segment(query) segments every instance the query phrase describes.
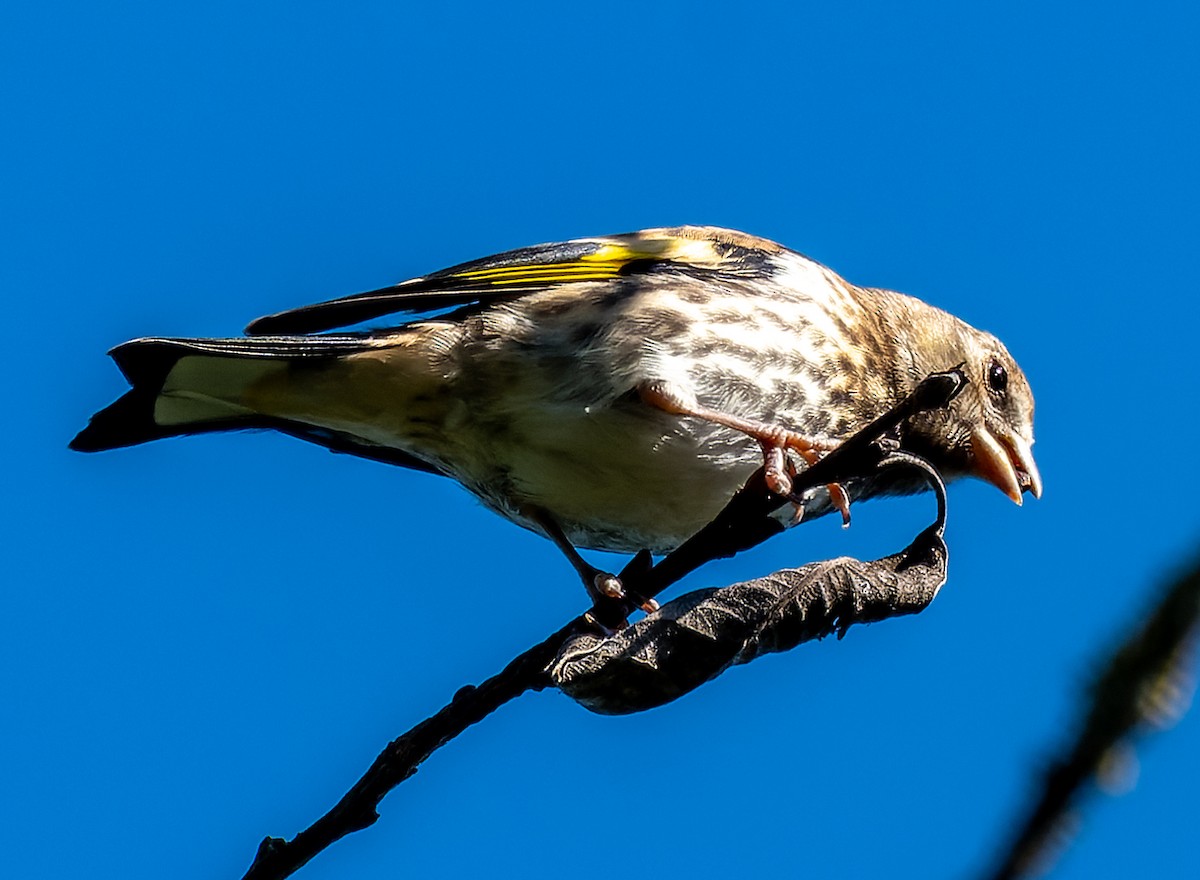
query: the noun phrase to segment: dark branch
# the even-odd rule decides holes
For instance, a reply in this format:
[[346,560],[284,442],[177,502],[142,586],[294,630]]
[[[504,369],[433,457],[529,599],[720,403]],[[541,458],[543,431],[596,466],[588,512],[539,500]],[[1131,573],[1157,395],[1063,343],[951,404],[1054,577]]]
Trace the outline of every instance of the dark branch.
[[[570,637],[595,630],[594,622],[616,627],[633,609],[617,602],[591,609],[509,663],[502,671],[477,687],[463,687],[448,705],[392,742],[332,810],[290,841],[272,837],[264,840],[243,880],[283,880],[341,837],[369,826],[378,819],[377,805],[388,792],[415,773],[418,766],[438,748],[509,701],[530,690],[541,690],[553,684],[546,670]],[[651,598],[706,562],[750,549],[783,529],[770,515],[789,500],[766,490],[760,469],[709,526],[653,567],[647,554],[638,554],[620,575],[629,594]],[[957,369],[927,377],[911,395],[794,479],[793,498],[816,487],[872,473],[896,460],[894,436],[903,421],[918,412],[947,406],[967,382],[963,373]],[[841,605],[825,610],[833,627],[843,610]]]
[[1094,780],[1102,781],[1104,765],[1140,730],[1149,725],[1163,726],[1163,722],[1185,709],[1194,680],[1195,657],[1200,636],[1200,562],[1196,563],[1168,589],[1148,618],[1115,652],[1090,688],[1091,700],[1073,743],[1050,764],[1041,785],[1041,794],[989,876],[995,880],[1007,880],[1041,873],[1054,856],[1074,808]]
[[417,767],[439,747],[500,707],[528,690],[539,690],[550,684],[544,672],[565,640],[583,623],[581,617],[514,659],[499,673],[479,685],[462,687],[449,704],[390,743],[366,772],[330,811],[290,841],[268,837],[261,843],[253,864],[244,876],[244,880],[262,880],[288,877],[328,846],[350,833],[370,827],[379,817],[376,807],[386,794],[417,771]]

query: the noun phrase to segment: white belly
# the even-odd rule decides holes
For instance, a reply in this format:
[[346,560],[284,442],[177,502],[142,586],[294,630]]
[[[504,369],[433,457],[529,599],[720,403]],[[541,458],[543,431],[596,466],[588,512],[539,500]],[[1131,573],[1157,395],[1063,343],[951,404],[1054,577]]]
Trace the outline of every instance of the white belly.
[[542,410],[513,419],[504,431],[475,436],[474,455],[466,457],[478,467],[463,467],[463,456],[456,456],[454,476],[501,514],[530,529],[538,529],[523,513],[523,508],[533,504],[552,514],[573,544],[582,547],[628,552],[646,549],[659,553],[672,549],[711,520],[762,461],[756,443],[730,430],[629,405],[597,412]]

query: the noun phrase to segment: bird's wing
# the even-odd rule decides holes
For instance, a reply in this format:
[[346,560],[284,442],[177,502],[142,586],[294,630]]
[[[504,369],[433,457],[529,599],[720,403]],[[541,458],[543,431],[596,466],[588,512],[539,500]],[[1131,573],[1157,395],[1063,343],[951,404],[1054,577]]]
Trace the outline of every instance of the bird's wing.
[[570,282],[601,282],[649,271],[668,263],[695,270],[717,270],[734,274],[751,274],[761,270],[767,257],[785,250],[776,243],[744,233],[712,227],[685,226],[670,228],[649,229],[627,234],[546,244],[518,249],[465,263],[388,287],[261,317],[245,328],[249,335],[299,335],[326,331],[397,313],[410,314],[510,299]]

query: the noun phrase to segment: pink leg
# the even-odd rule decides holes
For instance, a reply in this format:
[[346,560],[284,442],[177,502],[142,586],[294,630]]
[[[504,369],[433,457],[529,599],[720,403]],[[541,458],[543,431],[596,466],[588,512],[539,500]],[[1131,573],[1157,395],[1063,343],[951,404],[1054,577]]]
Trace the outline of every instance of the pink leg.
[[[779,426],[718,412],[686,401],[664,384],[656,383],[639,388],[642,401],[670,413],[695,417],[739,431],[758,441],[763,451],[765,476],[768,488],[777,494],[788,495],[792,488],[792,481],[787,462],[786,450],[793,450],[810,466],[820,459],[822,453],[831,451],[832,445],[811,440],[798,433]],[[840,483],[827,484],[832,504],[841,513],[844,525],[850,524],[850,500]]]

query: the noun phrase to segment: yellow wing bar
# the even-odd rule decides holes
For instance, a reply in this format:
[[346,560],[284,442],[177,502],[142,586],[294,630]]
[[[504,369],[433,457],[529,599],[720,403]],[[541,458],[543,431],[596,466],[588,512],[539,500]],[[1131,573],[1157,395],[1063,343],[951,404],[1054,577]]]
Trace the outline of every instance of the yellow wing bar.
[[530,264],[493,268],[456,273],[453,277],[496,284],[512,284],[535,283],[539,285],[585,280],[605,280],[618,276],[626,262],[568,262],[553,264]]
[[651,237],[637,238],[636,243],[601,239],[594,241],[598,246],[594,252],[580,255],[572,260],[557,262],[532,262],[490,267],[454,273],[451,277],[483,282],[494,285],[535,284],[541,286],[582,280],[608,280],[619,276],[625,267],[634,262],[646,260],[678,260],[710,265],[719,260],[710,242],[678,238],[670,234],[657,238]]

